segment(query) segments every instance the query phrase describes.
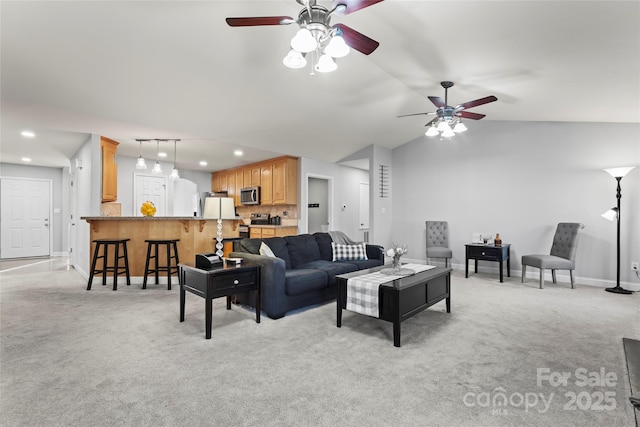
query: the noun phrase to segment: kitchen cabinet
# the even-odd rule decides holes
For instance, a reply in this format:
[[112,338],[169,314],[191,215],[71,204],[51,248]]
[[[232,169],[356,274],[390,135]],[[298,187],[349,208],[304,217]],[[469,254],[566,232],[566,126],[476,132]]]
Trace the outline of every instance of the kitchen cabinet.
[[297,226],[256,226],[252,225],[250,228],[250,238],[259,238],[264,239],[272,237],[283,237],[288,236],[297,235]]
[[272,205],[292,205],[297,204],[297,160],[290,158],[282,158],[274,162],[272,175],[273,179],[272,184]]
[[117,200],[117,165],[115,159],[115,157],[119,143],[110,139],[105,137],[101,137],[102,170],[102,202],[113,202]]
[[251,170],[251,186],[261,186],[261,168],[259,167],[252,167]]
[[261,167],[261,204],[266,205],[271,205],[273,200],[272,197],[272,165],[268,164]]
[[220,191],[220,173],[218,172],[213,172],[212,175],[211,185],[211,189],[213,192]]
[[244,170],[239,170],[235,172],[235,191],[233,195],[229,194],[230,197],[234,197],[234,206],[241,206],[241,198],[240,193],[242,188],[246,186],[244,183]]
[[244,187],[261,186],[261,205],[297,205],[297,172],[298,162],[297,158],[284,156],[243,167],[219,171],[212,173],[212,191],[227,191],[229,196],[234,198],[235,206],[241,206],[240,191]]

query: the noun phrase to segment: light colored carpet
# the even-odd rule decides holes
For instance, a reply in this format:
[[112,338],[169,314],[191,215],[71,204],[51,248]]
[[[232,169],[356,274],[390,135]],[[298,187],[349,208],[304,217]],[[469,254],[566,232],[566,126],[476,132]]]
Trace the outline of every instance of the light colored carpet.
[[[100,285],[86,292],[86,282],[74,271],[52,264],[50,271],[21,269],[0,273],[1,342],[0,405],[2,426],[168,425],[353,426],[634,426],[636,414],[628,399],[630,388],[621,338],[640,338],[640,295],[614,295],[599,288],[548,284],[540,291],[535,280],[521,285],[516,277],[501,283],[492,275],[475,274],[468,279],[456,272],[452,280],[452,313],[446,314],[443,301],[402,324],[402,348],[393,347],[391,323],[345,311],[342,329],[335,326],[336,311],[333,302],[276,320],[263,316],[261,324],[256,324],[254,314],[237,306],[227,312],[223,298],[214,302],[213,339],[204,340],[204,300],[187,293],[186,322],[179,323],[179,290],[153,285],[145,291],[138,285],[122,286],[115,292]],[[537,374],[540,369],[556,380],[564,371],[570,375],[564,383],[551,383]],[[582,384],[582,373],[591,378],[590,384]],[[596,383],[602,373],[608,383]]]

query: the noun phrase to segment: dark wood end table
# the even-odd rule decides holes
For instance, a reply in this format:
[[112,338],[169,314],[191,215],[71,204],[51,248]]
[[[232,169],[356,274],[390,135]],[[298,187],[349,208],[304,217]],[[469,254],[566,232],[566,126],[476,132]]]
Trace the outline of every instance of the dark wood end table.
[[180,322],[184,322],[185,314],[185,304],[186,290],[205,299],[205,339],[211,339],[212,319],[212,299],[227,296],[227,310],[231,309],[231,297],[235,294],[256,290],[256,323],[260,323],[261,300],[260,283],[260,264],[243,263],[240,267],[223,267],[207,270],[197,268],[184,264],[179,264],[180,292]]
[[466,244],[465,257],[465,278],[468,278],[468,270],[469,260],[472,259],[475,261],[474,272],[478,273],[478,260],[499,262],[499,270],[500,282],[503,282],[503,262],[506,261],[507,265],[507,276],[510,277],[510,244],[502,244],[501,246],[478,244]]

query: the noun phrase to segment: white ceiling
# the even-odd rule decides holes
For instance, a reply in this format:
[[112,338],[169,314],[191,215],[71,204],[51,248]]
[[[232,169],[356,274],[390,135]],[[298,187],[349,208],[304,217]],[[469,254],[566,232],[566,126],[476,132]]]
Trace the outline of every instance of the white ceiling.
[[[198,170],[197,161],[204,158],[210,163],[206,170],[216,170],[286,154],[335,162],[371,144],[392,148],[422,136],[428,116],[397,118],[401,114],[435,111],[427,95],[445,96],[439,81],[452,80],[456,85],[448,91],[450,106],[493,94],[500,100],[473,109],[488,116],[482,120],[517,121],[640,122],[640,1],[385,1],[346,16],[333,16],[332,23],[340,22],[380,42],[380,47],[368,57],[356,51],[338,62],[338,71],[311,76],[309,69],[286,69],[281,61],[298,26],[227,27],[224,17],[288,15],[296,18],[301,6],[293,0],[257,1],[88,1],[0,2],[1,44],[1,162],[17,163],[26,155],[38,166],[64,166],[91,132],[121,141],[118,153],[138,157],[136,138],[179,138],[177,167]],[[28,141],[18,134],[24,129],[35,130],[37,137]],[[144,146],[145,158],[155,157],[155,145]],[[233,149],[241,149],[246,153],[240,161],[232,156]],[[473,133],[473,121],[465,122]],[[318,2],[329,7],[328,0]]]

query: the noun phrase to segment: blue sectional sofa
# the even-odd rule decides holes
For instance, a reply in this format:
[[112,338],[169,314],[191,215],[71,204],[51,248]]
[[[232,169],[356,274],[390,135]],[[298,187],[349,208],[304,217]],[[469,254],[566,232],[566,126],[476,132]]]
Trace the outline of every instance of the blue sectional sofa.
[[[365,244],[366,259],[333,261],[334,257],[331,237],[328,232],[262,239],[241,239],[234,242],[234,250],[229,256],[261,264],[261,300],[262,310],[272,319],[282,318],[286,312],[307,306],[328,301],[336,298],[335,276],[341,274],[374,267],[384,264],[384,250],[381,246]],[[251,294],[238,295],[238,302],[250,305],[254,304],[255,296]],[[260,247],[264,241],[275,257],[260,254]]]

